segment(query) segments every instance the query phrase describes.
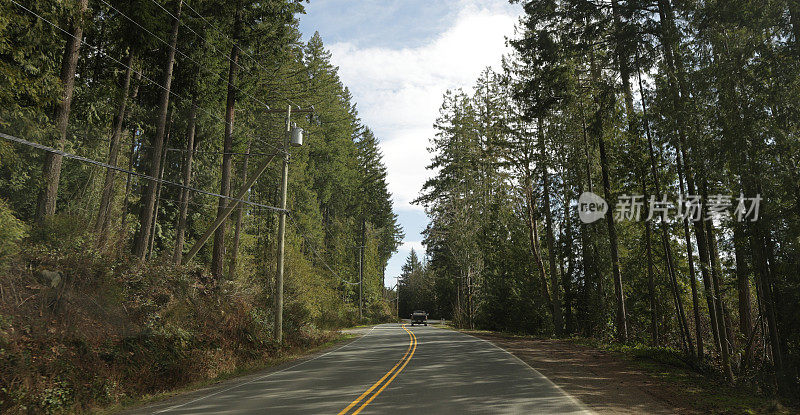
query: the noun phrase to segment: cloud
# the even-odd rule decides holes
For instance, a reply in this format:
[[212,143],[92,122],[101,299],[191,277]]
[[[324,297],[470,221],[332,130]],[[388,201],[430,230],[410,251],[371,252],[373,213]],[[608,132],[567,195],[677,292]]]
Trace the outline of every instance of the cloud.
[[386,286],[391,287],[396,283],[397,278],[400,274],[402,266],[405,262],[412,248],[416,251],[421,260],[423,260],[425,251],[424,247],[420,241],[404,241],[402,245],[398,248],[398,252],[391,258],[387,268],[386,279],[384,282]]
[[402,245],[398,249],[399,253],[402,253],[404,257],[408,255],[412,248],[421,256],[424,251],[424,248],[421,241],[404,241]]
[[490,2],[460,1],[460,12],[451,17],[452,22],[440,35],[415,47],[398,48],[382,47],[361,47],[349,42],[340,42],[330,45],[333,63],[339,67],[339,74],[345,85],[348,85],[358,104],[360,115],[366,124],[372,128],[380,139],[388,171],[389,190],[393,193],[397,210],[416,210],[422,208],[409,203],[416,198],[430,172],[426,168],[431,159],[427,150],[443,95],[447,89],[470,88],[485,67],[492,66],[498,71],[502,55],[507,52],[504,37],[512,33],[519,11],[503,2]]

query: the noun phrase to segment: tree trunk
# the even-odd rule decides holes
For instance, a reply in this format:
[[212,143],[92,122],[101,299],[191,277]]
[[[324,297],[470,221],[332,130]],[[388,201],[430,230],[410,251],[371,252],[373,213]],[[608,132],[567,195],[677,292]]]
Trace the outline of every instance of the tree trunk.
[[746,241],[746,237],[741,223],[736,223],[733,228],[734,236],[734,251],[736,267],[737,285],[739,320],[739,327],[740,331],[745,338],[749,338],[752,330],[752,317],[751,296],[749,279],[750,271],[747,261],[747,254],[743,245]]
[[[233,44],[230,55],[230,59],[226,106],[225,129],[220,194],[228,196],[230,192],[232,162],[233,130],[235,113],[236,91],[235,86],[238,68],[239,48],[237,43],[240,29],[240,11],[237,5],[236,16],[233,33]],[[226,219],[215,232],[213,242],[211,271],[216,280],[222,279],[225,251],[225,237],[228,228]],[[217,216],[222,215],[227,206],[227,200],[220,197]]]
[[572,276],[574,272],[573,237],[573,231],[571,223],[570,200],[571,200],[569,188],[566,178],[564,181],[564,209],[565,245],[567,261],[567,267],[566,272],[562,272],[562,283],[564,287],[565,330],[568,335],[574,332],[574,321],[572,309],[573,292],[572,283]]
[[547,243],[550,280],[552,293],[551,297],[552,303],[552,314],[555,334],[560,337],[563,333],[563,320],[561,306],[559,278],[557,273],[554,246],[553,224],[550,200],[549,177],[546,149],[544,126],[541,118],[538,119],[539,141],[541,170],[543,185],[543,198],[545,215],[546,245]]
[[[632,89],[630,81],[631,71],[629,62],[630,50],[621,43],[627,39],[624,35],[618,1],[612,0],[612,12],[614,20],[616,42],[615,47],[615,54],[622,83],[626,114],[628,138],[638,144],[642,141],[637,126]],[[658,324],[655,309],[655,289],[653,273],[653,265],[651,247],[651,235],[649,222],[645,220],[643,224],[645,236],[645,246],[647,265],[648,284],[651,312],[651,330],[653,345],[657,344],[658,334]],[[646,168],[640,169],[642,189],[644,200],[648,201],[648,195],[646,183]]]
[[[677,280],[674,262],[666,223],[662,223],[661,230],[661,241],[665,256],[667,261],[666,265],[668,277],[673,294],[673,299],[678,317],[683,341],[687,342],[688,354],[693,355],[693,348],[684,311],[677,288]],[[637,54],[636,64],[639,87],[642,100],[645,131],[647,140],[647,150],[650,163],[650,172],[654,182],[654,192],[657,199],[662,201],[662,196],[654,146],[649,124],[647,113],[647,109],[643,86],[641,78],[641,68],[640,68]]]
[[[129,196],[132,184],[132,176],[129,172],[126,176],[126,182],[123,200],[122,222],[121,227],[125,233],[127,231],[127,222],[129,210]],[[128,157],[128,170],[133,171],[135,158],[139,156],[136,152],[136,146],[138,134],[138,128],[135,128],[132,134]],[[130,98],[132,102],[137,98],[142,75],[141,71],[136,71],[135,78],[136,82],[134,83],[132,92]],[[131,111],[129,106],[123,119],[127,119]]]
[[[688,99],[689,95],[682,58],[679,49],[679,41],[677,29],[670,0],[657,0],[662,31],[661,36],[672,104],[676,115],[678,129],[679,143],[677,150],[679,156],[683,161],[683,168],[687,186],[687,194],[695,194],[696,190],[691,160],[687,156],[688,149],[686,136],[687,120],[691,115],[686,110],[684,101]],[[720,351],[720,342],[714,296],[709,273],[710,266],[705,233],[702,223],[694,221],[694,227],[705,291],[716,349]]]
[[[239,206],[236,218],[233,243],[230,256],[229,273],[229,279],[234,279],[236,272],[240,239],[241,226],[244,212],[244,203]],[[241,180],[245,184],[247,180],[247,172],[252,140],[249,140],[247,147],[247,154],[245,154],[242,164]]]
[[172,110],[169,117],[167,133],[165,139],[164,146],[164,150],[162,154],[162,158],[161,169],[158,177],[159,181],[157,187],[153,218],[151,235],[148,244],[147,251],[148,249],[147,259],[152,260],[153,256],[155,240],[156,228],[158,221],[160,203],[162,190],[163,190],[163,179],[166,165],[168,161],[167,157],[168,153],[168,144],[170,140],[173,121],[174,110]]
[[[118,109],[114,121],[109,150],[108,164],[116,166],[121,146],[120,142],[127,105],[128,96],[130,88],[133,60],[133,53],[129,52],[126,62],[127,67],[123,79],[122,86],[119,96]],[[104,242],[110,225],[110,213],[114,192],[114,183],[116,171],[112,169],[107,169],[106,171],[100,204],[95,223],[95,232],[99,234],[99,239],[101,246]]]
[[[721,270],[719,266],[719,258],[716,241],[714,234],[712,220],[705,221],[706,233],[708,237],[709,249],[709,255],[711,266],[713,284],[716,295],[715,303],[716,307],[718,327],[718,331],[720,336],[723,370],[729,383],[734,383],[734,376],[731,368],[730,355],[732,346],[729,342],[728,327],[725,321],[725,315],[721,290],[721,285],[720,281],[721,277]],[[707,185],[704,178],[702,190],[704,200],[708,200],[707,191]]]
[[[196,125],[197,103],[197,97],[195,92],[192,98],[192,102],[188,119],[186,138],[186,155],[184,160],[183,179],[183,185],[188,187],[191,183],[193,157],[196,149],[195,138]],[[191,194],[188,189],[184,188],[181,191],[179,212],[178,217],[178,223],[176,229],[176,240],[173,255],[173,262],[179,266],[182,261],[188,211],[188,205],[190,200]]]
[[[694,262],[694,255],[690,229],[688,224],[688,220],[685,217],[682,222],[687,253],[687,259],[689,271],[689,276],[692,295],[692,300],[695,324],[695,334],[697,342],[697,354],[699,359],[702,360],[704,356],[704,343],[702,333],[702,328],[699,309],[699,299],[696,278],[696,272]],[[678,159],[678,174],[680,195],[685,201],[687,196],[684,176],[684,166],[682,158],[679,154]]]
[[[753,258],[753,267],[757,277],[756,281],[766,323],[767,329],[764,333],[768,335],[773,364],[778,380],[779,388],[783,389],[783,380],[785,373],[780,337],[778,330],[776,310],[776,298],[773,288],[773,271],[770,267],[767,246],[768,231],[762,227],[763,218],[758,220],[747,222],[749,226],[749,233]],[[757,163],[759,153],[756,147],[755,143],[749,142],[748,168],[742,184],[745,194],[761,194],[762,190],[759,182],[760,178],[756,175],[759,167]]]
[[619,263],[618,250],[618,240],[613,216],[614,208],[610,186],[608,158],[606,152],[603,134],[603,120],[608,109],[612,106],[613,98],[608,90],[599,92],[598,106],[591,130],[594,134],[599,146],[601,168],[604,196],[610,210],[605,216],[609,236],[611,260],[616,302],[616,334],[617,340],[624,344],[627,340],[627,320],[622,282]]
[[[581,223],[581,242],[582,244],[585,278],[592,281],[595,285],[595,289],[591,292],[596,296],[598,313],[599,316],[604,316],[605,308],[603,281],[595,262],[596,254],[596,248],[592,236],[594,224]],[[586,120],[583,104],[582,102],[580,106],[581,112],[581,118],[586,182],[589,192],[594,192],[593,182],[591,172],[591,162]],[[581,185],[581,192],[585,191]]]
[[539,270],[540,282],[542,286],[541,291],[543,297],[548,307],[552,310],[553,305],[548,288],[546,271],[540,253],[538,245],[538,237],[537,222],[535,219],[534,211],[535,211],[530,173],[527,173],[525,180],[525,188],[527,215],[528,232],[532,255]]
[[[60,99],[56,106],[54,116],[56,129],[58,134],[54,147],[59,150],[63,150],[66,140],[68,123],[74,89],[76,68],[79,55],[80,46],[82,42],[83,18],[88,6],[88,0],[78,0],[77,15],[71,22],[72,27],[66,40],[60,75],[60,80],[63,87]],[[62,155],[48,152],[43,167],[43,178],[44,186],[38,198],[36,218],[40,223],[55,213],[60,176],[63,159]]]
[[[627,341],[627,321],[621,275],[619,267],[619,261],[617,248],[618,244],[617,236],[612,212],[613,212],[614,203],[609,203],[609,208],[610,212],[606,215],[606,222],[608,227],[612,265],[612,272],[614,280],[615,294],[617,303],[616,314],[616,335],[619,342],[624,343]],[[599,136],[599,142],[601,165],[603,180],[604,196],[608,201],[611,197],[611,193],[608,175],[608,162],[605,149],[604,139]]]
[[[163,89],[160,99],[160,104],[155,135],[152,141],[152,147],[149,152],[149,176],[158,177],[161,170],[161,155],[163,151],[173,70],[183,0],[179,0],[171,32],[170,43],[164,72]],[[144,260],[147,253],[148,244],[152,230],[152,225],[156,200],[157,183],[149,180],[143,186],[142,203],[139,216],[141,228],[136,238],[134,253],[140,260]]]

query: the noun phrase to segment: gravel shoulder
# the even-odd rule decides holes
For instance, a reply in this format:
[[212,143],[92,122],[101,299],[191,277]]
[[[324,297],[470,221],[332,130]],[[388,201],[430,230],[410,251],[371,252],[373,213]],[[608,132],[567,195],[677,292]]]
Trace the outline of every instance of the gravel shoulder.
[[513,354],[538,371],[598,414],[690,414],[713,413],[735,414],[744,413],[768,413],[781,414],[794,412],[770,399],[758,397],[751,391],[730,387],[716,382],[688,369],[582,345],[569,340],[541,339],[506,335],[494,333],[468,331],[469,334],[492,342]]

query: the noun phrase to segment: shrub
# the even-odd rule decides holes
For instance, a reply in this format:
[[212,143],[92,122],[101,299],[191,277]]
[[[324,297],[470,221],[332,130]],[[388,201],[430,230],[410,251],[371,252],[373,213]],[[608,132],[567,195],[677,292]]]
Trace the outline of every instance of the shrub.
[[27,236],[28,228],[23,222],[16,218],[13,212],[8,206],[5,200],[0,199],[0,261],[17,252],[19,243],[23,238]]

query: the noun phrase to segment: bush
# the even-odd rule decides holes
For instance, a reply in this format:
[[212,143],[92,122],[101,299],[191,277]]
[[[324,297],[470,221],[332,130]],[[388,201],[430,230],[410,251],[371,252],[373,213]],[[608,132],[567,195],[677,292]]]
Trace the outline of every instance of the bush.
[[89,246],[88,242],[92,241],[92,235],[88,230],[92,228],[84,220],[77,216],[65,214],[57,214],[47,218],[40,224],[34,227],[31,233],[32,242],[44,244],[44,247],[59,251],[70,251],[80,247]]
[[0,261],[17,252],[19,243],[23,238],[27,236],[28,228],[23,222],[16,218],[13,212],[8,206],[5,200],[0,199]]
[[381,299],[379,299],[370,303],[366,311],[366,316],[370,321],[380,323],[385,323],[389,322],[393,320],[393,312],[387,302]]

